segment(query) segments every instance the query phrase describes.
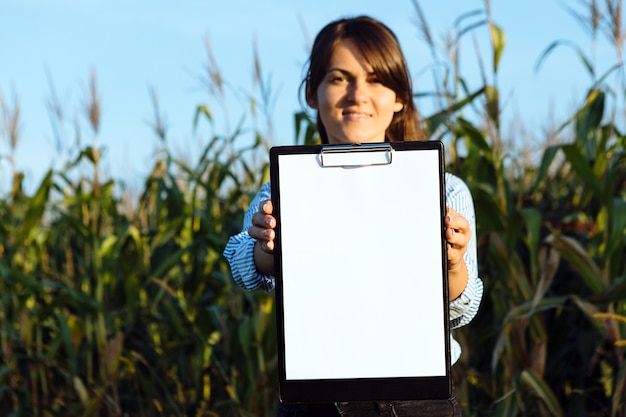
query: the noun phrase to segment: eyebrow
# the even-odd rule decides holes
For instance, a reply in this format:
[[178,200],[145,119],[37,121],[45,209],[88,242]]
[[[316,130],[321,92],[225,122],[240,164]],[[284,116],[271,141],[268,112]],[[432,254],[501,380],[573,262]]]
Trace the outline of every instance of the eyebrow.
[[[328,74],[335,71],[339,72],[343,74],[353,76],[353,75],[350,71],[337,67],[330,67],[326,72],[326,74]],[[376,76],[376,73],[373,71],[367,73],[367,76]]]

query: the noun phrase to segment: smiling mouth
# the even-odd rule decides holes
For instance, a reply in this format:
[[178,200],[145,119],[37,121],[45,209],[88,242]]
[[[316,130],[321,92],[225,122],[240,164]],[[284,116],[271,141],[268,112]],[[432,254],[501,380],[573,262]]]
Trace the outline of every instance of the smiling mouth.
[[351,119],[365,119],[370,117],[372,116],[368,113],[360,112],[349,111],[345,111],[341,114],[345,117]]

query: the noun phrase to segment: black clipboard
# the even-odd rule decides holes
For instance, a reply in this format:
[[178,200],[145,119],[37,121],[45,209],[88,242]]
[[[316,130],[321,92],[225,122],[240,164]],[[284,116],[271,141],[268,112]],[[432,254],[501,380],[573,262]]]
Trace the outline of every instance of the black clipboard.
[[351,145],[276,146],[270,149],[271,192],[276,220],[275,260],[279,387],[281,401],[288,403],[438,399],[449,398],[451,391],[447,261],[443,219],[445,215],[444,150],[441,141],[422,141]]

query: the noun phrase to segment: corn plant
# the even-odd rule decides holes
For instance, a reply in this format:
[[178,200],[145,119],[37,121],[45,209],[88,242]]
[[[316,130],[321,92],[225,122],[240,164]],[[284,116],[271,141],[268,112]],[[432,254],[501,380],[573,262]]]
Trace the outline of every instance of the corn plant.
[[[616,123],[620,118],[606,112],[609,97],[622,98],[623,86],[613,91],[600,79],[592,85],[579,110],[555,132],[561,143],[546,147],[538,165],[525,166],[512,155],[507,155],[502,134],[497,74],[506,39],[504,31],[492,22],[487,1],[484,19],[461,27],[457,32],[461,36],[480,27],[486,27],[492,47],[491,77],[484,75],[485,84],[475,92],[467,91],[455,65],[443,79],[452,79],[453,89],[446,85],[440,87],[450,106],[426,119],[431,133],[449,141],[449,169],[467,180],[474,196],[478,225],[480,274],[485,283],[485,297],[478,317],[467,327],[458,331],[468,353],[455,370],[461,398],[470,415],[558,415],[623,415],[626,400],[623,338],[625,328],[621,322],[602,318],[623,315],[626,272],[624,257],[626,220],[625,181],[625,140]],[[552,44],[542,58],[553,49]],[[468,110],[479,109],[475,115]]]
[[[250,166],[250,156],[266,145],[259,140],[246,147],[239,147],[240,128],[231,135],[212,137],[193,166],[175,158],[164,148],[132,210],[123,211],[115,180],[102,180],[99,170],[100,150],[96,138],[59,172],[49,171],[32,197],[23,193],[20,177],[16,174],[13,192],[0,205],[2,224],[0,232],[0,407],[4,415],[25,416],[179,416],[272,415],[276,405],[274,298],[237,289],[230,278],[226,262],[221,256],[227,237],[239,231],[244,209],[269,173],[261,166]],[[95,138],[99,127],[99,99],[94,77],[89,89],[86,113]],[[207,107],[199,107],[198,118],[211,116]],[[163,142],[167,132],[159,128]]]

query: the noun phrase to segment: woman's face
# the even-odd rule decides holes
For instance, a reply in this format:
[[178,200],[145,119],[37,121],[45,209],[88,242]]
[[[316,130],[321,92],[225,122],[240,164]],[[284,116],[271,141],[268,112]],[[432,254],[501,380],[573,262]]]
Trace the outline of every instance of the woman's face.
[[394,91],[381,83],[352,40],[346,39],[337,44],[333,52],[327,71],[314,96],[309,99],[309,105],[317,110],[327,133],[330,144],[371,143],[385,141],[385,133],[392,120],[394,113],[402,110],[403,104],[398,100]]

